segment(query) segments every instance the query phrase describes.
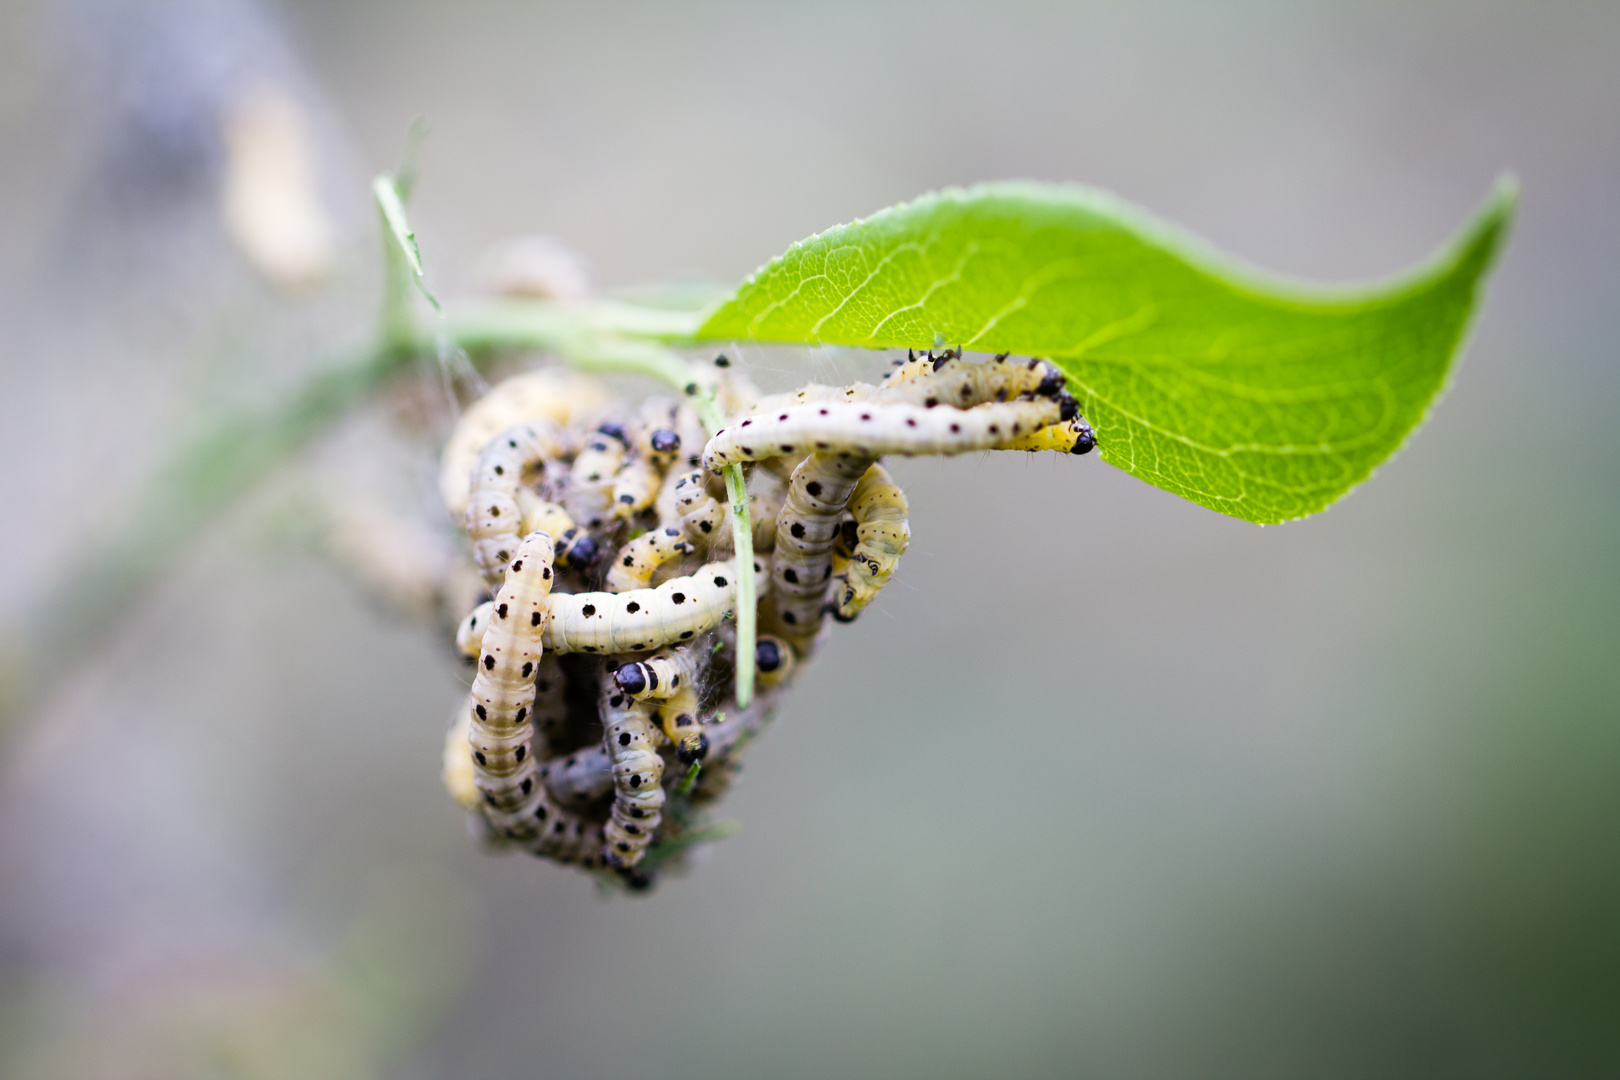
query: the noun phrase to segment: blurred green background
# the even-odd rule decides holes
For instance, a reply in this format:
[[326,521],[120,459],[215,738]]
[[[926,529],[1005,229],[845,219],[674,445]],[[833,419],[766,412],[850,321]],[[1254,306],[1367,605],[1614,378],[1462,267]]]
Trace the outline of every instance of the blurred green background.
[[[413,210],[432,282],[447,295],[471,286],[480,251],[510,233],[549,232],[588,255],[604,288],[695,274],[732,282],[797,238],[935,187],[1011,176],[1106,186],[1265,268],[1335,282],[1406,268],[1446,238],[1504,167],[1523,179],[1523,210],[1452,390],[1406,451],[1325,516],[1263,531],[1182,502],[1092,460],[998,456],[895,464],[911,499],[914,540],[893,587],[806,672],[724,808],[744,829],[648,898],[602,898],[576,873],[479,852],[438,784],[438,748],[463,677],[440,639],[374,602],[306,539],[301,496],[323,469],[370,477],[431,509],[428,451],[387,456],[360,417],[209,530],[137,609],[83,630],[83,655],[49,657],[48,690],[0,742],[0,1074],[17,1077],[982,1077],[1612,1076],[1620,1072],[1620,497],[1620,7],[1613,4],[252,4],[243,0],[6,2],[0,20],[0,614],[19,634],[180,433],[228,404],[265,400],[371,329],[379,274],[365,179],[394,162],[412,116],[431,118]],[[308,116],[338,256],[324,291],[277,291],[241,257],[220,223],[221,119],[246,86],[283,86]],[[847,376],[847,356],[749,349],[742,359],[766,386]]]

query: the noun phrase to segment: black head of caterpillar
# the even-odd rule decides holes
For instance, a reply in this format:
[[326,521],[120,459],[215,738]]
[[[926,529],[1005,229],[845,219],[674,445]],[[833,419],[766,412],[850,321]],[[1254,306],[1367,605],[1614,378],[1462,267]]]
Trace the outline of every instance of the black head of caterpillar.
[[762,634],[756,641],[755,652],[756,673],[762,686],[769,687],[781,684],[791,677],[796,663],[796,657],[788,643],[779,638]]

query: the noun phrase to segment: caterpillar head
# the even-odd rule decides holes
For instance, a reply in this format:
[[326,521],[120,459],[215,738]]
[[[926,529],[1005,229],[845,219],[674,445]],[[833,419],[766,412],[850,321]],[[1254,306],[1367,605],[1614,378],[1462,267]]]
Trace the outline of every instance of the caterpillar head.
[[689,745],[684,744],[678,748],[676,756],[681,763],[688,766],[706,758],[710,748],[710,743],[706,734],[700,732],[696,739]]

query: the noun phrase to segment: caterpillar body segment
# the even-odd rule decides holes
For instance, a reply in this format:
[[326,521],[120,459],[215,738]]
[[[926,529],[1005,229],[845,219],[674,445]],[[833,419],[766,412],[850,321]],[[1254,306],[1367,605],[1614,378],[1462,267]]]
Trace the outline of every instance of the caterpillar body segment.
[[536,696],[535,681],[543,651],[541,638],[552,579],[552,540],[546,533],[533,533],[518,545],[482,636],[470,698],[471,712],[469,738],[477,787],[485,805],[485,814],[496,831],[509,836],[511,828],[526,829],[529,804],[539,790],[533,775],[536,765],[532,749],[532,727],[527,721]]
[[839,529],[839,521],[858,482],[873,463],[870,458],[841,453],[811,453],[794,473],[776,523],[776,542],[770,563],[776,615],[794,637],[813,637],[819,626],[832,571],[831,550]]
[[471,748],[469,744],[471,720],[471,700],[463,702],[455,721],[447,732],[443,753],[442,778],[446,788],[453,799],[465,809],[476,810],[482,800],[476,781]]
[[599,430],[588,438],[573,462],[570,489],[564,497],[564,504],[574,521],[593,531],[604,529],[613,519],[614,491],[619,473],[624,464],[626,446],[621,429],[613,425],[613,430],[606,432]]
[[[706,550],[729,552],[734,550],[733,522],[728,501],[710,490],[707,474],[698,469],[675,478],[675,508],[679,516],[681,527],[691,542]],[[770,472],[755,470],[747,480],[755,552],[769,552],[775,545],[775,521],[785,495],[785,489]]]
[[620,548],[606,577],[605,584],[608,591],[616,593],[648,588],[655,573],[666,564],[680,559],[694,550],[686,540],[682,529],[671,526],[652,530],[628,542]]
[[556,801],[561,805],[590,803],[607,795],[615,788],[611,757],[603,746],[594,746],[542,763],[538,774]]
[[706,548],[720,547],[722,539],[730,546],[730,521],[727,507],[708,490],[705,483],[705,472],[694,470],[674,478],[673,487],[675,508],[680,520],[681,528],[692,541]]
[[550,753],[549,745],[562,733],[568,722],[568,711],[566,677],[560,660],[555,653],[547,652],[541,657],[534,681],[535,694],[529,717],[536,741],[529,751],[533,756],[544,757]]
[[603,710],[603,747],[611,762],[614,785],[614,798],[609,818],[603,828],[603,857],[607,864],[621,870],[633,867],[639,862],[661,823],[665,796],[662,786],[663,760],[656,750],[661,734],[651,719],[649,705],[641,702],[626,701],[623,708]]
[[701,673],[707,667],[713,652],[711,640],[706,638],[689,644],[664,649],[642,661],[618,665],[613,672],[614,682],[618,689],[634,700],[665,700],[686,689],[694,689]]
[[681,443],[673,461],[666,467],[673,470],[701,468],[701,455],[709,434],[704,427],[696,411],[691,405],[683,403],[677,411],[675,418],[675,431]]
[[[464,517],[470,491],[470,477],[479,454],[498,433],[524,422],[548,421],[566,434],[568,427],[607,404],[609,398],[601,383],[565,368],[547,368],[523,373],[500,382],[465,410],[446,444],[441,460],[440,489],[446,508],[456,521]],[[575,450],[570,439],[560,448],[564,457]]]
[[661,485],[662,474],[654,463],[637,452],[632,451],[625,456],[615,477],[611,493],[612,516],[622,520],[629,520],[652,505]]
[[548,421],[541,420],[511,427],[493,437],[479,455],[473,468],[464,526],[473,542],[474,561],[492,587],[503,580],[507,563],[522,534],[523,512],[516,499],[525,480],[544,468],[546,461],[558,459],[563,449],[562,433]]
[[1082,418],[1077,416],[1069,420],[1049,426],[1010,442],[998,448],[1004,450],[1045,451],[1082,455],[1090,452],[1096,445],[1095,434],[1089,424]]
[[483,636],[492,618],[496,602],[490,600],[480,604],[459,624],[456,634],[456,645],[459,652],[470,661],[476,661],[481,653]]
[[1035,359],[1013,360],[1003,354],[978,363],[960,360],[959,356],[934,360],[931,370],[891,384],[887,382],[870,399],[885,402],[907,402],[932,407],[946,405],[964,409],[991,402],[1004,402],[1027,396],[1058,400],[1066,391],[1066,379],[1062,372],[1048,361]]
[[676,749],[677,760],[685,766],[706,758],[710,744],[702,729],[699,701],[695,686],[689,681],[665,700],[652,703],[651,717],[661,728],[664,735]]
[[888,582],[909,543],[908,505],[905,497],[881,464],[873,464],[857,485],[850,501],[856,542],[847,566],[834,575],[830,601],[833,616],[841,622],[851,622]]
[[1065,419],[1067,405],[1048,399],[986,403],[969,409],[933,408],[914,403],[856,402],[790,406],[772,413],[755,415],[722,429],[706,444],[705,467],[716,471],[726,465],[806,452],[843,454],[869,461],[886,454],[955,454],[991,449]]
[[[708,564],[691,575],[670,579],[654,589],[637,589],[621,593],[553,594],[550,600],[550,619],[544,626],[544,647],[560,652],[613,653],[648,651],[687,641],[718,624],[734,605],[736,584],[734,560]],[[763,572],[762,563],[755,561],[756,576]]]
[[915,350],[908,350],[907,360],[897,361],[895,369],[889,373],[881,385],[883,389],[895,387],[932,374],[938,365],[954,358],[949,354],[936,359],[931,352],[920,354]]
[[577,566],[587,566],[594,561],[599,551],[596,541],[588,532],[579,528],[561,505],[544,499],[527,488],[519,488],[516,501],[522,516],[522,536],[538,530],[553,536],[556,547],[556,567],[565,569]]

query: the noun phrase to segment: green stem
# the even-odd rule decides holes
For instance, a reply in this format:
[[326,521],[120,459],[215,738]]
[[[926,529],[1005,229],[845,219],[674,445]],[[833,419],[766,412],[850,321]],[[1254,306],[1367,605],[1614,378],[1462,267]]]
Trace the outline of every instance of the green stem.
[[[0,725],[24,712],[43,687],[35,671],[66,674],[59,657],[88,655],[91,636],[114,626],[202,527],[225,511],[281,463],[297,454],[422,356],[433,355],[434,343],[421,334],[410,315],[411,269],[400,244],[386,244],[391,268],[379,349],[339,361],[309,377],[296,391],[269,409],[240,411],[219,418],[200,435],[176,449],[148,482],[133,511],[77,561],[75,577],[46,591],[29,616],[27,639],[12,661],[0,655],[0,681],[7,680],[6,667],[16,667],[11,686],[0,685]],[[664,382],[691,398],[711,433],[723,422],[711,392],[692,365],[657,342],[605,334],[604,323],[672,327],[676,317],[659,311],[643,319],[620,311],[605,317],[595,308],[516,303],[460,307],[443,323],[454,343],[475,352],[506,347],[551,350],[581,371],[642,376]],[[738,704],[745,707],[753,692],[755,620],[751,522],[740,468],[726,469],[738,558]]]

